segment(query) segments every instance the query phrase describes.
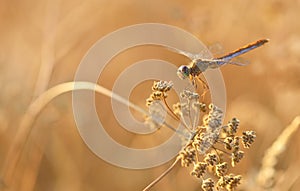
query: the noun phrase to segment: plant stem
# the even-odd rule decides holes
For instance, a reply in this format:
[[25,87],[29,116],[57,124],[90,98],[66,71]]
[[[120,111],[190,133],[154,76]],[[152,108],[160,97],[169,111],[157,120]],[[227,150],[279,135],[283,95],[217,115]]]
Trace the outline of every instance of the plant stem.
[[163,101],[166,106],[167,107],[169,112],[171,113],[170,116],[171,116],[176,120],[177,120],[182,124],[183,124],[184,127],[190,132],[191,132],[187,125],[182,121],[181,122],[180,117],[177,116],[170,107],[165,98],[163,98]]
[[[35,121],[38,116],[45,106],[55,98],[60,95],[67,92],[77,90],[91,90],[100,93],[128,106],[137,111],[145,115],[149,115],[146,111],[129,101],[122,97],[99,85],[94,83],[88,82],[81,82],[77,81],[75,82],[69,82],[63,83],[49,89],[43,93],[36,99],[29,106],[21,119],[20,124],[13,141],[10,147],[6,156],[2,167],[0,188],[10,189],[17,165],[19,161],[26,143],[27,142]],[[165,122],[164,123],[167,127],[172,128],[170,125]]]
[[173,116],[174,117],[176,117],[174,118],[180,121],[180,119],[173,111],[169,106],[168,103],[167,103],[165,98],[163,98],[163,101],[166,106],[170,112]]
[[170,167],[157,178],[147,186],[147,187],[143,189],[143,191],[147,191],[149,190],[156,184],[171,171],[175,166],[178,162],[179,160],[180,162],[181,157],[177,157],[176,159]]

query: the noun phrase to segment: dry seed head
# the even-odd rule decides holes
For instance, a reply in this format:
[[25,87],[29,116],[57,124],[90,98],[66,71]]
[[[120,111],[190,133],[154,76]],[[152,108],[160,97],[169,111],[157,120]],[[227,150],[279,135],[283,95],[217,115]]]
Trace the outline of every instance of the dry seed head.
[[239,142],[240,138],[241,137],[235,136],[234,135],[232,146],[233,144],[233,151],[235,152],[240,150]]
[[202,162],[198,162],[195,166],[194,164],[194,167],[191,173],[191,175],[196,177],[199,178],[203,176],[206,172],[207,168],[207,163]]
[[204,154],[208,149],[210,149],[213,144],[215,144],[216,141],[218,137],[216,134],[209,132],[204,132],[206,133],[201,133],[199,136],[195,137],[193,144],[196,147],[200,154]]
[[213,191],[214,185],[214,181],[210,178],[203,180],[202,185],[202,189],[205,191]]
[[214,104],[210,104],[209,106],[209,110],[210,110],[208,115],[203,118],[203,125],[208,127],[208,131],[214,131],[216,129],[220,128],[222,124],[223,115],[223,111],[219,108],[218,107],[213,105]]
[[[236,136],[239,124],[239,119],[233,118],[226,126],[222,126],[222,122],[224,114],[222,110],[213,104],[210,104],[207,108],[204,103],[199,103],[199,94],[185,89],[179,96],[187,102],[181,103],[177,103],[173,105],[173,113],[179,116],[189,116],[192,110],[205,112],[208,107],[209,113],[203,117],[203,125],[198,127],[197,131],[192,132],[193,139],[191,144],[180,151],[178,157],[181,161],[181,165],[188,168],[191,164],[195,165],[190,174],[198,178],[203,178],[208,169],[213,170],[219,180],[216,186],[216,188],[223,188],[228,190],[232,190],[240,184],[241,176],[227,175],[226,174],[228,170],[228,163],[224,162],[220,163],[222,156],[213,152],[206,154],[202,162],[199,162],[197,158],[197,154],[205,154],[211,147],[220,142],[224,143],[226,149],[232,151],[231,161],[232,159],[232,166],[234,166],[244,157],[244,152],[240,150],[239,142],[240,137]],[[162,81],[154,82],[152,89],[153,91],[147,101],[147,105],[152,105],[155,100],[162,100],[168,97],[166,92],[172,88],[173,84],[172,82]],[[251,131],[246,131],[241,138],[245,147],[249,147],[251,143],[253,143],[255,137],[255,133]],[[214,181],[210,178],[202,181],[202,189],[212,191],[215,187]]]
[[152,104],[154,100],[151,98],[147,98],[146,101],[146,106],[148,107]]
[[219,182],[218,180],[216,187],[217,185],[217,188],[225,188],[229,191],[235,190],[235,188],[239,185],[242,178],[242,177],[243,176],[239,175],[234,176],[234,174],[230,174],[219,178]]
[[226,186],[227,189],[229,190],[233,190],[239,185],[242,178],[242,177],[241,175],[237,175],[235,176],[232,174],[230,174],[229,177],[229,182]]
[[173,82],[171,81],[167,82],[169,81],[164,81],[160,80],[162,81],[156,81],[153,83],[152,90],[155,91],[166,92],[172,89],[173,85]]
[[165,98],[167,98],[167,94],[164,92],[159,91],[156,91],[152,92],[153,93],[149,96],[154,100],[161,100]]
[[210,153],[206,154],[206,155],[204,159],[204,161],[208,164],[212,166],[216,165],[218,162],[218,158],[216,154],[214,153]]
[[231,163],[233,167],[239,162],[241,161],[241,160],[244,156],[244,152],[242,151],[234,151],[232,154],[232,162]]
[[201,153],[199,154],[204,154],[210,147],[216,143],[219,138],[222,122],[223,114],[222,110],[212,104],[210,104],[209,107],[210,110],[208,115],[204,116],[203,119],[203,125],[201,128],[205,129],[206,132],[200,134],[196,143],[195,143],[197,146],[197,150]]
[[186,167],[187,167],[194,162],[196,162],[196,150],[192,147],[188,146],[190,147],[186,147],[184,150],[180,151],[178,158],[179,156],[181,159],[181,166]]
[[222,177],[223,176],[227,173],[228,169],[228,164],[226,162],[222,162],[224,163],[217,164],[215,170],[216,170],[216,174],[218,177]]
[[234,188],[238,186],[239,185],[242,178],[242,176],[240,175],[236,175],[235,177],[234,175],[234,180],[232,181],[231,186]]
[[184,92],[180,93],[180,97],[183,99],[192,100],[198,100],[200,96],[199,95],[198,93],[187,90],[183,90],[183,91]]
[[223,142],[224,142],[224,145],[225,149],[230,150],[232,150],[233,144],[233,138],[231,137],[226,137]]
[[162,100],[166,98],[167,98],[167,91],[171,90],[172,86],[173,86],[173,82],[169,81],[170,82],[164,81],[157,81],[153,83],[152,89],[153,91],[149,97],[146,101],[146,106],[148,107],[152,104],[154,100]]
[[220,188],[225,188],[227,184],[226,179],[223,175],[222,177],[220,177],[218,181],[216,186],[217,188],[218,191],[219,189]]
[[[249,131],[244,132],[242,137],[234,136],[237,132],[239,124],[239,120],[235,118],[228,122],[227,126],[222,126],[222,122],[224,114],[222,110],[213,104],[210,104],[207,108],[205,104],[198,101],[200,96],[196,93],[185,89],[179,96],[184,99],[184,103],[177,103],[173,105],[173,112],[170,108],[171,113],[178,115],[179,117],[188,116],[191,118],[191,112],[196,111],[198,115],[200,111],[205,112],[208,107],[208,114],[203,117],[203,124],[193,131],[189,131],[190,134],[189,145],[183,148],[178,155],[177,160],[181,160],[181,164],[183,167],[187,167],[193,163],[193,169],[190,175],[203,179],[203,177],[208,170],[216,176],[219,180],[215,188],[223,188],[229,190],[234,190],[240,182],[242,176],[234,176],[233,174],[227,175],[226,174],[228,170],[228,163],[224,162],[220,163],[220,161],[223,161],[222,150],[214,152],[211,148],[211,153],[206,154],[202,162],[198,162],[198,155],[204,154],[212,147],[216,150],[220,150],[213,145],[222,142],[225,146],[226,149],[232,152],[231,161],[233,167],[244,157],[244,152],[240,150],[239,141],[241,137],[242,139],[244,147],[248,148],[253,142],[255,138],[255,132]],[[166,92],[171,90],[173,83],[165,81],[158,81],[153,84],[152,88],[153,92],[147,100],[147,106],[152,106],[155,100],[161,101],[168,97]],[[213,191],[215,187],[214,181],[210,178],[202,181],[202,189],[206,191]],[[151,125],[154,127],[155,123]],[[188,132],[188,127],[186,131]]]
[[256,135],[254,131],[245,131],[244,133],[243,131],[242,141],[244,148],[250,148],[251,145],[254,141],[256,137]]
[[226,132],[230,135],[234,135],[236,133],[239,126],[239,122],[240,123],[238,119],[236,118],[232,118],[232,120],[228,122],[227,127],[228,125],[228,132]]
[[197,149],[199,150],[200,154],[204,154],[210,147],[216,143],[219,138],[220,134],[220,130],[222,129],[222,122],[223,114],[222,110],[212,104],[210,104],[209,107],[210,110],[208,115],[204,116],[203,119],[203,126],[202,128],[206,130],[206,132],[201,134],[200,139],[198,142],[198,146]]

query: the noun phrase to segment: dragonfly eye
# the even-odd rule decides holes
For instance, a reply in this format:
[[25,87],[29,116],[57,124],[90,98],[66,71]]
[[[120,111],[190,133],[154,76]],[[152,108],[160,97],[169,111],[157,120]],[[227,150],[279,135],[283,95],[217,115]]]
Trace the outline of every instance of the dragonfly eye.
[[190,72],[190,68],[188,66],[184,65],[183,65],[179,67],[177,71],[177,74],[180,79],[185,79],[189,76]]

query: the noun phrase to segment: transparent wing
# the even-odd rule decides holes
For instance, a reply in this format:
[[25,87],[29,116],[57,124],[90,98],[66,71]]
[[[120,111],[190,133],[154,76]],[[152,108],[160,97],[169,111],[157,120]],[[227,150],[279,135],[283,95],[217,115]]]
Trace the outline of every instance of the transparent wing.
[[249,64],[250,62],[242,58],[237,57],[235,58],[230,60],[220,59],[212,59],[210,62],[210,67],[212,66],[216,66],[216,65],[220,66],[226,64],[230,64],[240,66],[245,66]]
[[223,46],[221,44],[217,42],[212,44],[211,44],[207,46],[208,50],[214,55],[220,55],[225,53],[224,50]]
[[182,55],[190,59],[191,60],[193,60],[199,57],[197,54],[195,54],[185,51],[174,48],[168,47],[166,47],[167,49],[171,51]]
[[229,61],[229,63],[234,65],[243,66],[250,64],[249,60],[247,60],[241,57],[237,57],[233,58],[233,59]]
[[[249,64],[250,63],[245,60],[243,60],[239,58],[236,58],[232,60],[216,59],[206,60],[206,62],[204,62],[209,64],[206,67],[211,68],[217,68],[222,66],[226,64],[230,64],[238,66],[245,66]],[[206,68],[205,68],[205,64],[204,64],[200,62],[199,62],[197,66],[198,66],[200,70],[205,71]]]
[[211,55],[210,51],[209,49],[205,49],[203,50],[199,53],[193,53],[177,49],[172,47],[173,48],[169,47],[164,47],[171,51],[182,55],[190,59],[190,60],[194,60],[199,59],[211,57],[210,55]]
[[204,56],[205,55],[210,54],[217,55],[224,54],[224,50],[221,44],[219,43],[214,43],[210,45],[208,45],[206,50],[202,50],[201,53],[192,53],[185,51],[174,48],[166,47],[169,50],[185,56],[191,59],[191,60],[196,59],[203,58]]

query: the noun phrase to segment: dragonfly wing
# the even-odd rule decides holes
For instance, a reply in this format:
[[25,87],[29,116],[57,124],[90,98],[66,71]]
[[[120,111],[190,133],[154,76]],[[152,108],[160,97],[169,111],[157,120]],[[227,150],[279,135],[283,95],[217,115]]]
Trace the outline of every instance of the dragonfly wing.
[[197,56],[197,54],[195,54],[185,51],[177,49],[172,47],[173,48],[169,47],[166,47],[167,49],[174,52],[182,55],[190,59],[190,60],[194,60]]
[[245,66],[249,64],[250,64],[249,60],[247,60],[243,58],[239,57],[237,57],[233,58],[230,62],[232,62],[232,64],[240,66]]
[[245,66],[249,64],[240,63],[231,61],[226,63],[239,66]]
[[229,65],[230,64],[241,66],[244,66],[250,64],[250,62],[249,61],[244,59],[245,58],[238,57],[237,57],[233,58],[233,59],[229,61]]
[[230,64],[240,66],[245,66],[249,64],[249,62],[248,61],[241,58],[235,58],[230,60],[220,59],[213,59],[213,60],[210,65],[214,66],[216,65],[220,66],[226,64]]
[[220,43],[216,42],[216,43],[211,44],[207,46],[208,50],[215,56],[222,54],[224,54],[224,50],[222,45]]

